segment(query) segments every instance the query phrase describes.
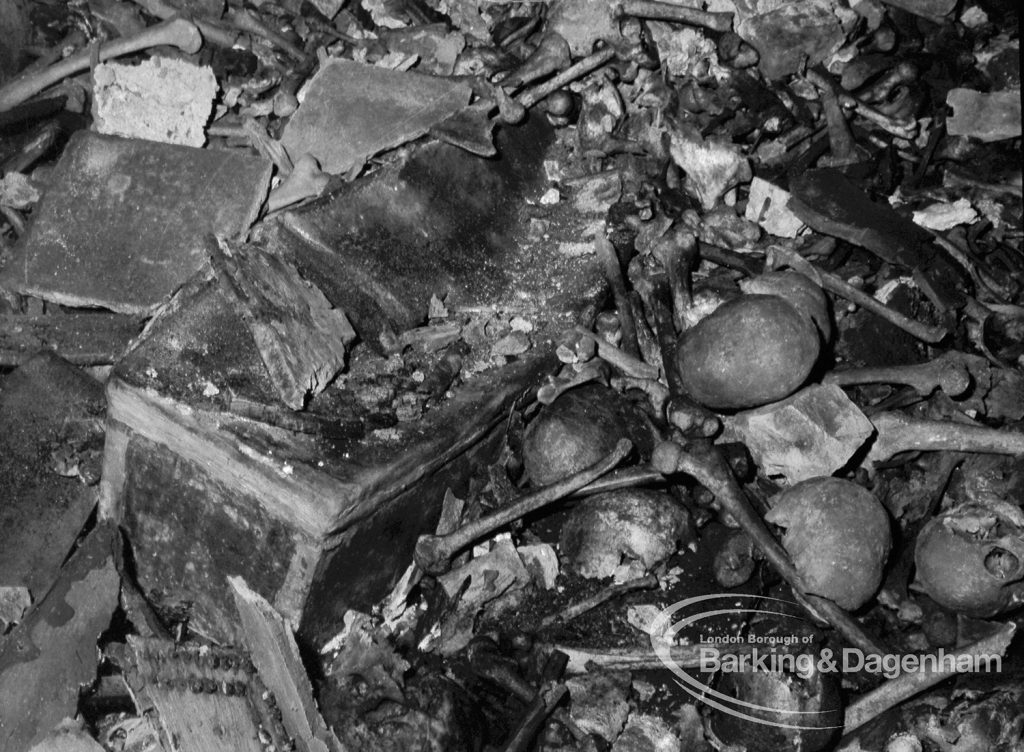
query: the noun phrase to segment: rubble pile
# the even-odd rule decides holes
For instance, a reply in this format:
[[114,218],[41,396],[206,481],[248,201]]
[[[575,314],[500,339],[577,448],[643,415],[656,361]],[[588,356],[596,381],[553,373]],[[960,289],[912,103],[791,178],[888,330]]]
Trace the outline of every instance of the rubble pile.
[[1024,652],[1016,631],[1024,615],[1024,207],[1022,192],[1019,8],[1005,0],[553,0],[507,3],[471,0],[0,0],[0,711],[0,750],[121,752],[414,750],[966,752],[1023,748]]

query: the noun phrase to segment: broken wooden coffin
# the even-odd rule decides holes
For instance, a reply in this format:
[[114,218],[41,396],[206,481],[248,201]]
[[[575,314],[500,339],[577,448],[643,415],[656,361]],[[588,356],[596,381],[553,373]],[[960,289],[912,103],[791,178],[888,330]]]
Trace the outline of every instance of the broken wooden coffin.
[[[465,303],[510,310],[537,323],[531,350],[503,366],[475,374],[422,416],[380,432],[342,408],[318,408],[318,404],[343,405],[355,386],[332,386],[305,412],[292,412],[282,404],[252,330],[212,275],[194,277],[148,329],[140,344],[115,368],[108,383],[107,438],[101,499],[101,516],[119,520],[128,533],[137,581],[155,605],[172,608],[191,603],[191,624],[201,632],[227,640],[239,638],[226,577],[238,574],[297,626],[303,638],[317,645],[332,637],[348,607],[365,608],[384,595],[409,563],[417,536],[434,528],[446,489],[465,494],[472,470],[496,459],[510,411],[519,400],[530,399],[541,378],[557,367],[552,340],[604,292],[600,269],[593,256],[566,256],[554,241],[523,245],[507,242],[486,256],[532,266],[531,274],[480,284],[468,259],[461,279],[421,279],[419,307],[424,318],[431,293],[441,297],[457,286]],[[281,258],[335,257],[321,237],[310,247],[305,239],[270,231],[264,250]],[[384,248],[363,247],[381,269],[380,285],[396,285],[387,275],[389,253],[399,265],[407,247],[392,237]],[[368,305],[354,323],[365,332],[378,331],[387,318]],[[355,369],[363,358],[379,365],[388,362],[365,347],[353,355]],[[568,236],[580,237],[582,217],[574,216],[563,225]],[[343,287],[320,286],[337,306]],[[436,269],[454,271],[460,265],[439,259]],[[444,253],[445,245],[433,242],[431,253]],[[319,270],[329,276],[332,265],[321,263]]]

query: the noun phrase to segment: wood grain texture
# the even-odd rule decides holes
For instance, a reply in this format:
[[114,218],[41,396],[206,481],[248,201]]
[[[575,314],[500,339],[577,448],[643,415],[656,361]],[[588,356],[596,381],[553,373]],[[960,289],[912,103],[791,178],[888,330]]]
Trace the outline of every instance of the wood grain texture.
[[282,714],[282,721],[292,735],[300,752],[340,752],[341,745],[328,728],[320,714],[313,697],[311,684],[301,659],[291,624],[278,614],[264,598],[250,589],[241,577],[228,577],[244,630],[245,640],[261,679],[274,694]]
[[333,308],[321,291],[303,280],[295,269],[275,256],[254,246],[237,246],[219,238],[211,246],[211,259],[221,285],[221,289],[250,330],[269,374],[283,402],[294,410],[303,410],[307,399],[321,392],[345,365],[346,347],[355,339],[355,333],[343,311]]

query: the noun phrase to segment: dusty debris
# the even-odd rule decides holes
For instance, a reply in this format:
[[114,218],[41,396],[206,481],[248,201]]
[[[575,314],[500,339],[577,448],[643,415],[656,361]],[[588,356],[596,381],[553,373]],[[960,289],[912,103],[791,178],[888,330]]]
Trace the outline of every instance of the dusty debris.
[[[31,3],[0,57],[0,420],[9,426],[4,476],[16,476],[0,515],[20,514],[10,540],[51,541],[29,585],[0,579],[13,604],[2,653],[31,631],[61,558],[114,523],[131,554],[121,575],[99,568],[121,599],[114,613],[107,594],[77,609],[40,657],[77,645],[77,676],[54,676],[38,737],[79,712],[63,737],[117,748],[280,749],[619,749],[985,749],[1012,746],[1020,735],[1019,651],[1007,650],[1020,597],[1024,303],[1019,156],[1019,41],[1006,0],[954,7],[950,0],[768,1],[491,3],[478,0],[244,3],[239,0]],[[701,651],[753,658],[774,638],[777,657],[856,648],[866,661],[857,671],[703,671]],[[106,115],[132,75],[201,68],[208,96],[186,122],[156,104],[173,92],[146,79],[133,110]],[[1002,655],[1001,676],[923,672],[891,678],[875,659],[932,657],[957,645]],[[113,120],[166,131],[126,139],[95,134]],[[75,374],[105,383],[95,410],[86,412]],[[669,669],[707,684],[684,696]],[[189,148],[146,140],[187,131]],[[628,520],[629,499],[659,500]]]

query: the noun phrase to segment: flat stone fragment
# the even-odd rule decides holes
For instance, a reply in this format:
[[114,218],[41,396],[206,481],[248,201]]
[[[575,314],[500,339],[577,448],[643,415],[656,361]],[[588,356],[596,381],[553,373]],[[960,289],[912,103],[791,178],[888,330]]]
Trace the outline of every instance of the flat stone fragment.
[[805,223],[788,208],[790,196],[789,192],[761,178],[754,177],[750,185],[749,194],[745,215],[745,219],[758,223],[766,232],[779,237],[796,238]]
[[304,89],[302,103],[284,130],[282,144],[294,162],[306,152],[318,159],[323,171],[330,174],[342,174],[362,165],[369,157],[422,136],[433,126],[468,104],[471,92],[467,84],[417,73],[396,71],[340,59],[332,59],[323,66]]
[[118,63],[102,63],[93,70],[94,98],[92,111],[96,131],[100,133],[198,147],[206,142],[205,127],[211,115],[218,85],[212,69],[176,59],[153,57],[137,65],[126,65]]
[[964,88],[953,88],[947,95],[947,103],[954,111],[954,115],[946,120],[947,132],[953,136],[965,136],[977,138],[982,141],[991,142],[1022,137],[1022,127],[1021,92],[1019,88],[996,92],[986,93]]
[[[829,4],[823,0],[800,0],[776,5],[772,3],[754,3],[756,12],[736,23],[736,33],[759,52],[759,67],[768,80],[777,79],[795,72],[803,65],[811,66],[827,60],[844,42],[845,34]],[[737,13],[741,17],[745,15],[737,3]]]
[[837,385],[815,385],[802,390],[788,399],[753,410],[737,413],[728,423],[729,431],[748,446],[752,456],[767,476],[781,476],[789,484],[820,476],[827,476],[844,466],[874,431],[872,424]]
[[206,235],[236,236],[252,224],[266,195],[272,166],[269,161],[236,153],[126,139],[81,131],[74,134],[52,175],[51,186],[40,203],[36,219],[0,276],[0,286],[72,307],[100,307],[123,313],[147,315],[207,261]]

